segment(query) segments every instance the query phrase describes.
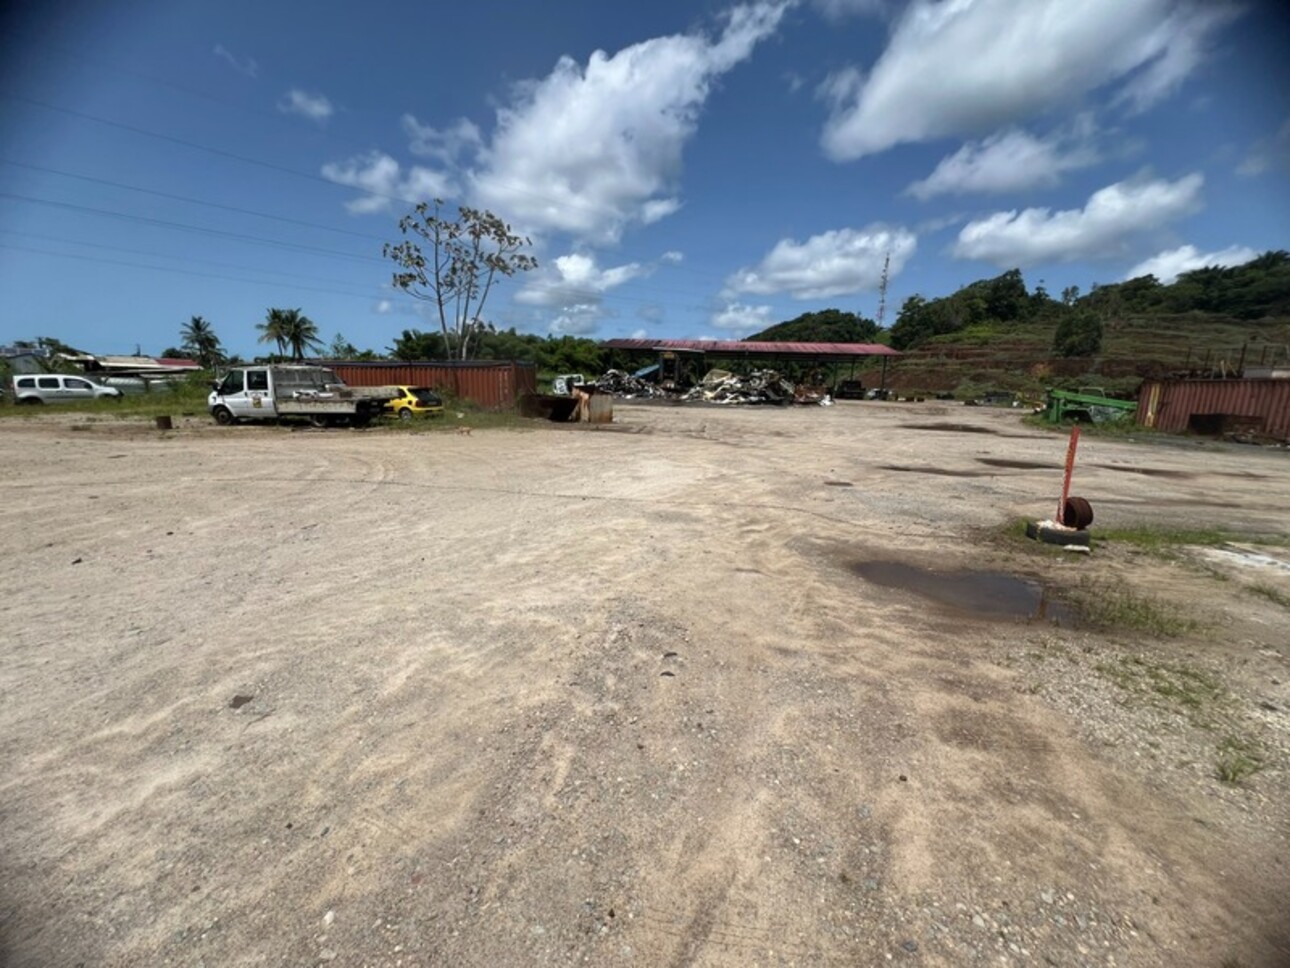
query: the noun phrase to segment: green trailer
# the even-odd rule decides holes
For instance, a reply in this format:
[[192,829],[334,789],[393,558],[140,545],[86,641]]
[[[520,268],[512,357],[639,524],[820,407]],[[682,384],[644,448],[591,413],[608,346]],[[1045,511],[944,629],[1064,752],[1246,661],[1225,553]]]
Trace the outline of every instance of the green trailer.
[[1067,420],[1096,423],[1104,423],[1133,418],[1137,407],[1136,401],[1108,397],[1100,388],[1082,388],[1077,391],[1050,389],[1047,396],[1046,419],[1053,424]]

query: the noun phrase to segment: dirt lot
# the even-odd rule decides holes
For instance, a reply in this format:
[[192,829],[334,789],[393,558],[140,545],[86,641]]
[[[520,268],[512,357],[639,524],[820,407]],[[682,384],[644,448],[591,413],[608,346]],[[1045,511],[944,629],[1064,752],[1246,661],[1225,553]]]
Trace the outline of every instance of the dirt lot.
[[[11,965],[971,965],[975,964],[1272,966],[1290,963],[1290,570],[1286,545],[1152,549],[1113,540],[1086,557],[1038,547],[1001,529],[1011,519],[1052,513],[1065,440],[1021,425],[1015,414],[945,405],[855,404],[790,410],[619,407],[614,427],[476,431],[473,435],[221,428],[193,419],[167,434],[136,424],[60,416],[0,422],[0,763],[0,963]],[[1074,490],[1093,502],[1099,527],[1217,528],[1286,539],[1290,454],[1248,448],[1085,439]]]

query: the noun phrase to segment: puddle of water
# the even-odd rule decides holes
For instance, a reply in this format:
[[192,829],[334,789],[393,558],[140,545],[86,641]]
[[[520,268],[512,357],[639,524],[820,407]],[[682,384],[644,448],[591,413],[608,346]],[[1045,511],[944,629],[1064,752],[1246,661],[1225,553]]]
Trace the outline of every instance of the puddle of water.
[[1146,476],[1179,479],[1190,479],[1194,477],[1194,473],[1169,469],[1107,464],[1097,464],[1098,468],[1127,473],[1132,473]]
[[896,561],[865,561],[852,564],[853,572],[870,584],[913,594],[951,610],[985,619],[1020,619],[1044,621],[1068,627],[1076,625],[1079,617],[1075,609],[1054,599],[1047,587],[1039,583],[1003,573],[974,571],[939,572]]
[[994,429],[970,424],[950,423],[930,423],[928,424],[909,424],[901,425],[904,429],[984,434],[998,434]]
[[995,467],[1021,469],[1052,469],[1059,470],[1063,469],[1063,465],[1055,463],[997,458],[977,458],[978,462]]
[[901,465],[882,465],[880,469],[908,473],[917,473],[941,476],[970,478],[985,476],[985,472],[966,470],[955,470],[928,466],[920,467]]
[[1290,562],[1269,554],[1238,548],[1202,548],[1202,553],[1212,559],[1222,561],[1244,567],[1266,568],[1290,575]]

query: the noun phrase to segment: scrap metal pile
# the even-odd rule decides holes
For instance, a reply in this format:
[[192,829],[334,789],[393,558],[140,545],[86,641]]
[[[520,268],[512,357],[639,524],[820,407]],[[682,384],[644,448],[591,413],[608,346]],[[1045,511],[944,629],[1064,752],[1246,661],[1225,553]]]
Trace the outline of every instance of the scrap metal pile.
[[785,404],[793,401],[795,386],[773,370],[757,370],[745,376],[714,368],[706,374],[700,384],[682,396],[682,400],[689,401],[698,400],[721,404]]
[[655,398],[668,397],[668,393],[656,384],[615,369],[610,369],[595,381],[594,386],[600,391],[628,399],[636,397]]

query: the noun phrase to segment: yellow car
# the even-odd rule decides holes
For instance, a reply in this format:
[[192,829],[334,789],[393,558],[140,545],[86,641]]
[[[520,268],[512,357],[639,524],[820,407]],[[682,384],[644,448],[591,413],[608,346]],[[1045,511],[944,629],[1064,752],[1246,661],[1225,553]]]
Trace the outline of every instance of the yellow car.
[[422,387],[398,386],[399,395],[386,402],[384,408],[385,415],[394,416],[403,421],[408,421],[419,415],[441,415],[444,410],[442,399],[431,389]]

